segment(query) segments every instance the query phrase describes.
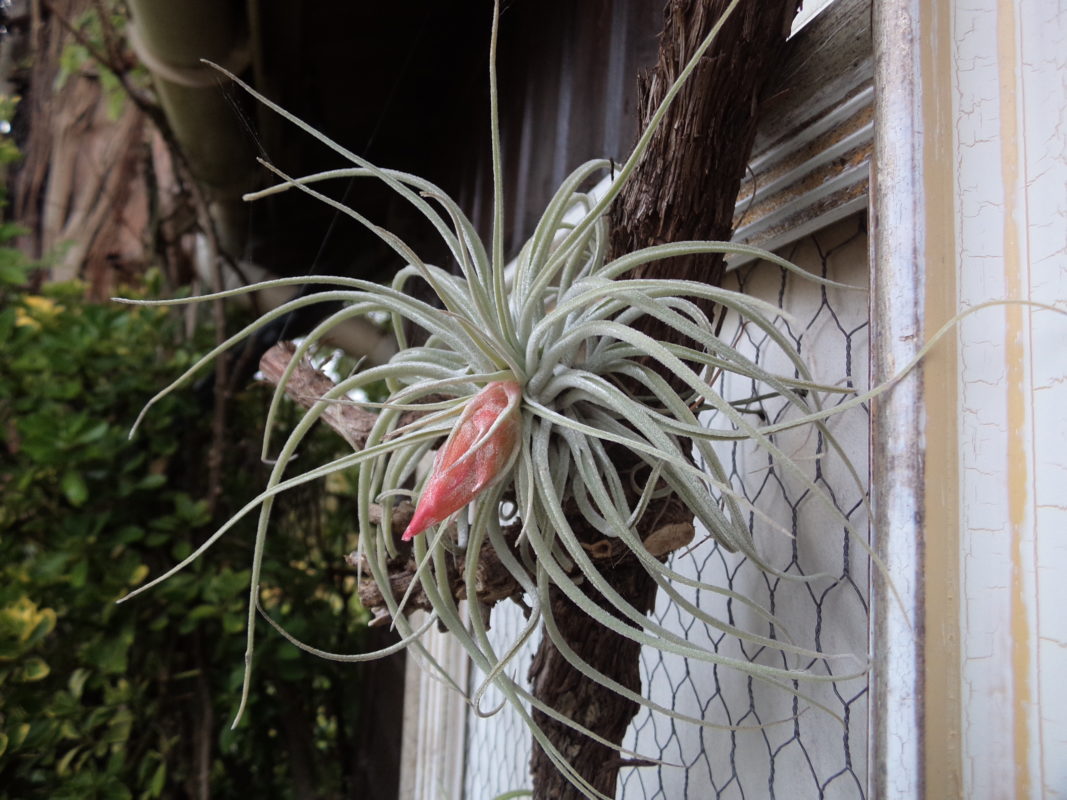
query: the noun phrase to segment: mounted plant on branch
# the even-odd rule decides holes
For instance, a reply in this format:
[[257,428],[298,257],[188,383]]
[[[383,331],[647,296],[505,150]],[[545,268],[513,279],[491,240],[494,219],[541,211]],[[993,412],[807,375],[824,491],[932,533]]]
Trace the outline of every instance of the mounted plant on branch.
[[[732,592],[679,575],[663,559],[694,537],[693,518],[723,547],[742,554],[777,579],[816,580],[784,574],[763,559],[749,529],[750,517],[766,518],[730,481],[715,444],[747,439],[833,511],[833,500],[776,444],[776,434],[788,428],[811,426],[839,453],[825,418],[868,399],[860,395],[824,408],[823,397],[845,390],[816,383],[800,355],[775,324],[784,314],[777,306],[700,281],[633,276],[667,259],[729,253],[759,256],[807,279],[828,285],[773,254],[723,242],[687,241],[646,247],[609,259],[609,209],[645,155],[659,124],[740,0],[734,0],[679,73],[621,169],[602,159],[583,164],[564,181],[515,260],[505,262],[502,172],[495,67],[498,8],[494,15],[490,67],[494,209],[491,241],[485,246],[462,209],[439,188],[416,176],[372,165],[230,76],[261,102],[354,164],[350,167],[293,179],[266,163],[282,182],[247,199],[295,189],[319,199],[373,232],[406,264],[389,286],[329,275],[281,280],[208,296],[222,298],[263,288],[312,282],[333,288],[288,303],[231,337],[148,403],[148,408],[225,350],[281,315],[313,303],[342,303],[295,348],[271,353],[263,369],[277,385],[266,431],[287,393],[309,409],[275,454],[266,440],[261,454],[275,464],[265,490],[185,560],[130,595],[149,589],[202,556],[240,517],[259,512],[250,588],[247,664],[251,668],[259,598],[259,577],[275,496],[336,472],[358,468],[358,564],[369,576],[362,589],[363,601],[391,620],[414,657],[466,695],[419,641],[433,624],[448,628],[487,677],[469,696],[478,714],[486,688],[494,685],[530,726],[539,750],[582,795],[606,798],[605,780],[593,779],[545,729],[555,725],[616,752],[620,737],[563,713],[510,674],[507,666],[539,629],[564,662],[594,687],[697,725],[715,725],[654,704],[637,687],[582,657],[561,627],[553,598],[563,598],[585,624],[625,642],[740,671],[803,698],[800,682],[838,680],[833,676],[733,659],[687,641],[647,616],[647,604],[618,590],[613,570],[635,569],[696,619],[740,640],[812,661],[826,656],[795,643],[770,613]],[[395,234],[316,190],[316,184],[336,179],[381,181],[433,225],[452,257],[455,272],[427,263]],[[305,359],[334,328],[354,315],[387,314],[400,349],[390,362],[316,386]],[[791,364],[787,374],[772,374],[719,336],[707,310],[712,307],[765,334]],[[705,612],[684,597],[678,585],[731,596],[774,625],[778,639],[744,631]],[[723,372],[741,376],[796,410],[790,421],[771,425],[743,412],[746,398],[725,399],[712,387]],[[353,443],[354,453],[287,477],[305,435],[322,418]],[[500,652],[487,635],[491,606],[508,597],[528,609],[526,625],[516,640]],[[390,395],[380,404],[349,400],[356,390],[384,381]],[[331,659],[369,660],[395,650],[353,655],[332,654],[298,642],[300,647]],[[420,281],[434,294],[432,303],[417,299],[406,290]],[[609,174],[615,179],[597,195],[590,188]],[[642,329],[651,319],[665,335],[653,337]],[[425,334],[416,345],[407,338],[412,326]],[[429,611],[417,625],[409,615],[418,608]],[[867,544],[846,517],[837,521]]]

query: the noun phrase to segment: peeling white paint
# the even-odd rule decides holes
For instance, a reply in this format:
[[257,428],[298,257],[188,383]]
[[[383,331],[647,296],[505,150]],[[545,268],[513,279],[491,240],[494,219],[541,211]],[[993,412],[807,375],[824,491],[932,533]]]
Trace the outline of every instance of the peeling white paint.
[[[1067,513],[1062,504],[1067,491],[1067,395],[1062,386],[1067,370],[1067,319],[1026,308],[1012,320],[1004,309],[992,309],[963,321],[959,332],[961,563],[964,597],[961,609],[963,710],[964,793],[968,798],[1067,797],[1067,656],[1067,579]],[[1020,297],[1067,307],[1067,81],[1067,3],[1054,1],[972,0],[952,6],[954,129],[958,303],[961,310],[991,299]]]

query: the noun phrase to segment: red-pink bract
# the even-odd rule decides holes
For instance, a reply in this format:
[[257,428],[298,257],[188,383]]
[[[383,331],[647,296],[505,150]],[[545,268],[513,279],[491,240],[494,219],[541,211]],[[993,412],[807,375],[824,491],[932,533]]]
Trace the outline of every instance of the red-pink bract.
[[415,513],[401,539],[408,541],[429,527],[442,521],[471,502],[475,497],[498,480],[512,461],[519,440],[521,388],[515,381],[498,381],[489,384],[470,399],[444,445],[436,454],[431,473],[419,498]]

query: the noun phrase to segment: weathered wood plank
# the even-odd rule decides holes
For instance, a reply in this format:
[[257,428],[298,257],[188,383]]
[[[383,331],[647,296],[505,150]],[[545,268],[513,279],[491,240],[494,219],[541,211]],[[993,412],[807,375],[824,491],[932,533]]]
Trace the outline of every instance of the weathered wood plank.
[[[873,64],[869,0],[838,0],[788,42],[788,54],[765,99],[748,174],[738,198],[734,216],[734,241],[777,249],[866,206],[873,139]],[[732,267],[747,259],[728,259]]]

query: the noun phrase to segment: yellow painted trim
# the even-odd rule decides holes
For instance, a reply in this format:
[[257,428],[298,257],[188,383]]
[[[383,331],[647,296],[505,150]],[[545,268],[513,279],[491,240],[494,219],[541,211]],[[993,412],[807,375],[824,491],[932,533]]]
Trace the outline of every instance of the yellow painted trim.
[[[1033,699],[1030,677],[1032,636],[1028,616],[1024,560],[1029,500],[1030,466],[1027,455],[1027,415],[1024,308],[1016,305],[1006,307],[1004,350],[1007,398],[1007,454],[1008,508],[1011,537],[1011,692],[1015,798],[1031,797],[1029,707]],[[1025,210],[1019,208],[1018,195],[1022,141],[1019,130],[1016,69],[1019,62],[1016,41],[1015,0],[998,0],[996,9],[997,53],[1000,113],[1001,177],[1004,191],[1002,208],[1005,295],[1012,298],[1028,297],[1019,226]]]
[[[925,426],[924,483],[924,728],[923,732],[925,797],[947,800],[963,797],[963,782],[960,627],[960,499],[957,347],[951,336],[928,356],[923,367]],[[955,187],[953,139],[951,0],[935,0],[921,4],[922,115],[925,210],[925,257],[923,266],[925,281],[925,339],[957,312],[957,247],[955,231]]]

